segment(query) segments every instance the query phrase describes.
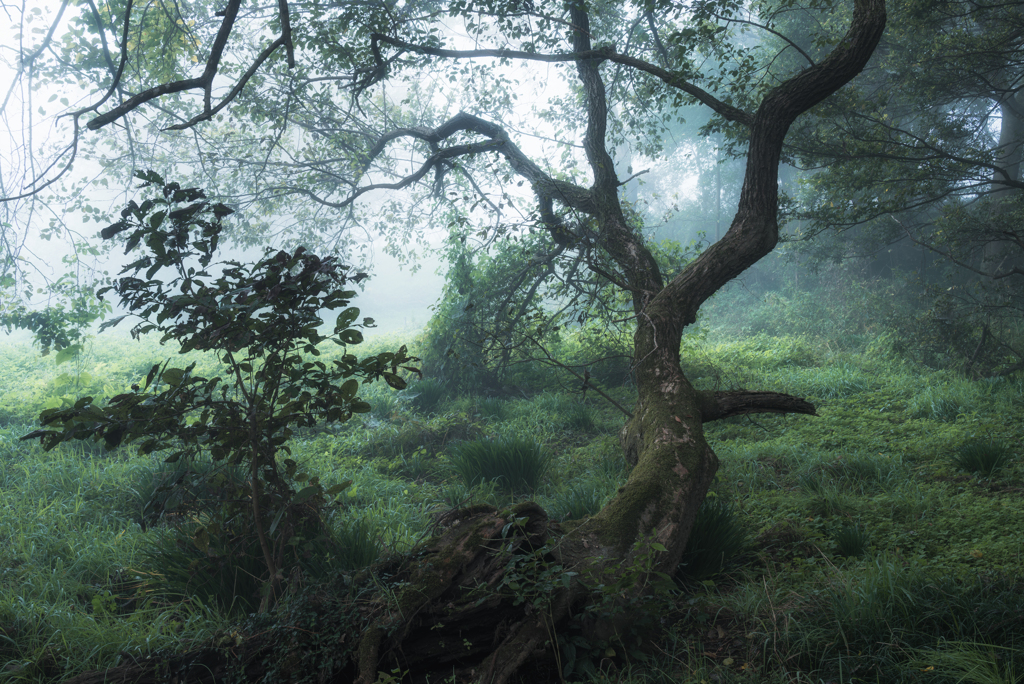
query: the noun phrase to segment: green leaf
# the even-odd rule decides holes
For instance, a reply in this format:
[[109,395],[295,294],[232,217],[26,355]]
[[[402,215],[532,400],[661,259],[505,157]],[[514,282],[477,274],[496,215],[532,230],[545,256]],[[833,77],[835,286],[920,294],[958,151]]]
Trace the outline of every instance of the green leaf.
[[363,339],[362,333],[353,329],[348,329],[340,333],[339,337],[343,343],[353,345],[362,343]]
[[657,551],[662,552],[667,552],[667,548],[662,544],[657,542],[651,543],[651,548]]
[[352,307],[342,311],[337,318],[336,321],[335,331],[340,332],[344,330],[355,321],[361,311],[358,308]]
[[165,383],[173,387],[179,386],[185,374],[185,370],[178,368],[169,368],[161,376],[161,380]]
[[288,507],[282,506],[278,511],[268,530],[268,534],[272,535],[276,529],[285,512]]
[[82,351],[83,346],[79,344],[72,344],[58,351],[55,358],[56,365],[59,365],[72,360]]
[[340,389],[340,394],[347,399],[351,399],[355,397],[359,387],[359,382],[354,379],[350,379],[343,384]]
[[353,484],[353,480],[347,480],[343,482],[332,486],[325,491],[326,496],[335,496],[343,491],[347,489]]
[[195,533],[193,537],[193,541],[197,548],[204,553],[207,553],[210,545],[210,536],[206,528],[200,527]]
[[305,502],[320,492],[322,488],[318,485],[311,485],[300,490],[292,499],[292,503],[297,505]]

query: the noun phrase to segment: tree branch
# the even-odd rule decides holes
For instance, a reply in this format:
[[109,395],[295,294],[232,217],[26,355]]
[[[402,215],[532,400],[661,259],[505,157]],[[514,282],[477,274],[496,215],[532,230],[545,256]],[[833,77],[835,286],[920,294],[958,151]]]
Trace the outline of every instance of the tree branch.
[[[397,184],[381,184],[359,189],[356,196],[372,189],[394,189],[407,186],[421,178],[431,168],[441,160],[474,153],[491,151],[502,154],[516,173],[530,182],[539,203],[541,219],[549,229],[557,230],[561,226],[561,222],[554,213],[552,201],[557,200],[569,208],[588,214],[594,213],[596,206],[592,191],[568,182],[555,179],[546,173],[514,144],[505,130],[498,125],[476,116],[461,111],[446,122],[434,129],[420,128],[405,128],[392,131],[381,137],[363,160],[363,174],[367,170],[371,162],[382,153],[389,143],[399,138],[410,137],[435,145],[461,132],[472,132],[488,137],[490,141],[456,146],[435,152],[415,174]],[[341,206],[351,203],[352,197]]]
[[699,398],[701,417],[704,423],[739,415],[758,413],[794,413],[817,416],[815,406],[804,399],[785,394],[773,392],[745,391],[741,390],[724,392],[699,392]]
[[847,83],[863,69],[881,38],[887,18],[884,0],[856,0],[851,26],[836,48],[819,63],[802,71],[768,92],[760,103],[751,126],[746,170],[736,215],[727,233],[687,266],[659,296],[666,311],[684,312],[681,323],[688,325],[695,321],[698,308],[713,294],[772,250],[778,244],[778,169],[785,137],[796,119]]
[[[128,0],[126,6],[122,32],[119,66],[115,70],[109,58],[109,52],[106,48],[106,40],[104,31],[100,28],[99,32],[104,46],[104,55],[106,56],[112,77],[112,83],[102,98],[94,104],[66,115],[77,118],[91,111],[95,111],[100,107],[116,92],[120,91],[120,84],[127,61],[127,49],[131,14],[133,9],[133,0]],[[95,7],[94,3],[90,0],[89,4],[94,14],[97,27],[101,27],[99,14]]]
[[807,61],[810,66],[815,66],[814,60],[792,40],[783,34],[765,25],[757,23],[753,21],[729,17],[725,17],[713,13],[710,15],[726,22],[732,22],[744,24],[760,28],[774,35],[784,41],[798,52]]
[[455,50],[419,45],[374,32],[370,37],[378,64],[375,74],[378,78],[383,76],[386,64],[380,56],[378,42],[383,42],[406,51],[443,58],[458,59],[489,57],[501,59],[515,59],[553,63],[592,59],[602,59],[634,68],[657,78],[671,87],[681,90],[713,110],[727,120],[737,122],[748,126],[754,121],[751,114],[724,102],[686,80],[683,74],[673,72],[639,59],[615,52],[613,48],[590,49],[570,53],[548,54],[502,49]]
[[[227,43],[234,26],[241,0],[230,0],[223,12],[223,20],[213,44],[202,75],[198,77],[160,84],[135,95],[113,109],[90,120],[86,126],[91,130],[97,130],[128,114],[147,102],[165,95],[202,88],[204,101],[202,113],[185,122],[171,126],[166,130],[182,130],[213,117],[228,104],[234,100],[254,74],[274,52],[283,45],[287,51],[288,64],[291,69],[295,63],[288,4],[286,0],[279,0],[279,11],[282,28],[282,34],[260,53],[228,94],[214,107],[212,103],[212,90]],[[128,19],[126,15],[126,28]]]
[[977,268],[953,256],[951,252],[946,252],[930,244],[915,237],[911,230],[906,226],[894,215],[888,216],[902,228],[910,240],[916,244],[939,255],[960,267],[995,281],[1013,275],[1024,275],[1024,270],[1018,267],[1014,267],[1001,273],[985,271]]

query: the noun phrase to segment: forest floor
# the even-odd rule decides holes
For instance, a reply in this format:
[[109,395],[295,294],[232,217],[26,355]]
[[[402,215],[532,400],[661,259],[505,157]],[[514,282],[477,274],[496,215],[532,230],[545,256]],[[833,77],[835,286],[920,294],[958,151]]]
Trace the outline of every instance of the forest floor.
[[[679,575],[677,588],[649,604],[652,628],[631,644],[587,644],[559,634],[561,662],[567,680],[640,682],[1021,682],[1024,660],[1024,377],[974,380],[904,361],[885,335],[845,352],[808,337],[752,335],[736,341],[687,341],[684,369],[699,388],[776,390],[807,398],[818,406],[819,417],[738,417],[705,426],[722,464],[709,498],[727,505]],[[249,609],[230,580],[196,575],[196,553],[170,524],[176,518],[160,485],[176,475],[175,466],[125,447],[110,453],[92,444],[70,443],[49,452],[18,438],[34,428],[37,412],[77,396],[109,397],[124,391],[169,354],[167,349],[104,335],[94,340],[82,358],[58,366],[21,339],[0,340],[0,623],[0,680],[49,682],[152,654],[236,637],[239,620]],[[442,511],[473,501],[503,506],[532,497],[556,519],[579,518],[598,510],[628,474],[617,443],[623,415],[598,397],[549,390],[503,397],[445,396],[442,387],[426,382],[402,395],[382,386],[367,389],[372,413],[292,440],[292,457],[327,483],[351,480],[329,520],[343,550],[321,562],[322,573],[352,575],[382,555],[404,552],[428,535]],[[468,440],[505,436],[531,437],[550,455],[550,465],[531,495],[515,497],[493,481],[470,487],[457,474],[452,455]],[[620,403],[631,405],[630,388],[607,388]],[[986,461],[1002,454],[1007,461],[986,474]],[[161,520],[146,516],[156,500],[164,507]],[[734,548],[715,547],[714,539],[740,539]],[[974,454],[982,471],[965,461]]]

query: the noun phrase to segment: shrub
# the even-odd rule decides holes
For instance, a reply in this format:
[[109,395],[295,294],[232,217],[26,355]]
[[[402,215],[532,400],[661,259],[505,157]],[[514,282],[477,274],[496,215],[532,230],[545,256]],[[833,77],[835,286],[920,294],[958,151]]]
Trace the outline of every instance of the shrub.
[[836,554],[843,557],[860,557],[865,554],[869,541],[867,533],[856,525],[845,525],[833,537],[836,547]]
[[504,489],[515,492],[534,491],[550,464],[550,457],[539,443],[531,438],[512,436],[495,439],[486,439],[460,443],[454,448],[451,460],[454,470],[470,487],[484,481],[497,481]]
[[984,440],[973,440],[963,444],[953,457],[954,464],[959,468],[966,471],[979,473],[987,477],[1009,462],[1012,456],[1009,448],[1002,444],[996,442]]
[[745,551],[748,545],[748,532],[737,518],[735,511],[730,503],[717,497],[709,497],[702,503],[690,533],[687,545],[676,573],[677,579],[681,581],[706,579],[720,572]]
[[[98,297],[113,290],[130,314],[141,319],[132,336],[156,330],[179,344],[179,354],[210,352],[219,362],[219,372],[206,378],[194,362],[184,367],[171,367],[171,360],[152,366],[144,381],[100,404],[87,395],[69,407],[44,409],[39,418],[43,429],[26,434],[49,450],[72,439],[102,442],[109,450],[135,441],[142,455],[167,450],[169,462],[209,456],[215,461],[244,466],[251,475],[249,491],[236,487],[200,520],[203,526],[191,535],[197,548],[208,556],[195,567],[203,567],[219,559],[233,568],[233,554],[248,558],[256,539],[262,555],[263,569],[246,568],[246,573],[262,581],[260,613],[269,608],[282,594],[298,546],[319,535],[312,532],[328,499],[346,488],[346,482],[326,488],[317,477],[299,471],[286,443],[297,428],[311,428],[320,423],[343,422],[371,408],[357,396],[361,382],[382,379],[397,390],[407,386],[398,373],[410,359],[405,347],[361,360],[347,350],[364,338],[354,326],[360,310],[350,306],[349,270],[334,257],[321,258],[300,247],[291,252],[268,250],[255,265],[229,261],[213,262],[229,206],[207,202],[201,189],[183,189],[151,171],[135,175],[160,193],[139,205],[132,201],[118,222],[100,231],[105,240],[122,234],[129,246],[145,245],[151,253],[122,268],[121,277],[96,293]],[[331,365],[302,358],[328,340],[346,349]],[[334,328],[321,335],[322,312],[337,311]],[[128,315],[100,325],[100,330],[116,325]],[[234,572],[227,584],[240,581]]]

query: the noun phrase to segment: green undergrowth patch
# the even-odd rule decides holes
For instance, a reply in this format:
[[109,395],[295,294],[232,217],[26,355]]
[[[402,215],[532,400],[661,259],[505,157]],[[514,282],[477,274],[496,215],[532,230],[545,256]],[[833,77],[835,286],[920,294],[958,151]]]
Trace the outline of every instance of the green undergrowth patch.
[[171,600],[150,596],[143,587],[142,550],[151,534],[142,530],[135,487],[150,471],[151,461],[122,454],[114,458],[98,458],[71,445],[47,453],[13,439],[29,426],[11,426],[0,431],[0,589],[0,653],[5,675],[30,681],[54,681],[60,676],[103,667],[162,648],[170,649],[210,637],[226,620],[215,608],[181,596]]
[[[665,628],[647,650],[647,660],[608,656],[619,682],[734,682],[855,681],[957,683],[971,663],[995,669],[1004,682],[1011,662],[1024,673],[1024,612],[1021,569],[1024,559],[1024,381],[1019,377],[974,380],[909,364],[880,344],[834,346],[806,336],[772,337],[761,333],[733,341],[694,336],[684,344],[684,368],[699,389],[777,390],[804,396],[817,406],[818,417],[761,415],[721,420],[704,427],[721,465],[711,488],[721,527],[712,526],[702,545],[733,538],[735,551],[717,550],[706,568],[683,580],[666,606]],[[198,591],[189,565],[196,554],[158,490],[170,466],[127,448],[112,452],[86,444],[67,444],[49,453],[19,439],[43,404],[69,396],[67,384],[54,384],[66,369],[16,344],[0,356],[7,392],[0,400],[0,633],[0,677],[46,682],[162,649],[181,650],[235,624],[222,597]],[[407,551],[427,537],[450,508],[481,502],[502,507],[533,497],[556,520],[580,519],[599,511],[629,474],[616,436],[625,416],[594,394],[545,392],[453,396],[440,389],[425,407],[410,390],[365,387],[371,411],[343,424],[297,433],[290,442],[291,458],[326,484],[349,483],[333,500],[327,522],[336,548],[326,568],[339,578],[353,577],[373,559]],[[542,449],[548,465],[528,487],[503,487],[500,477],[461,477],[456,461],[459,444],[527,437]],[[158,344],[114,340],[89,347],[78,387],[99,393],[121,392],[167,354]],[[991,446],[1001,454],[997,468],[973,467],[970,453]],[[177,586],[151,581],[156,573],[173,579],[172,549],[181,550]],[[607,388],[628,409],[635,401],[628,386]]]
[[[806,397],[817,406],[818,417],[760,415],[707,424],[706,432],[722,463],[712,490],[753,526],[749,561],[691,587],[679,605],[680,621],[666,637],[658,667],[691,681],[867,681],[906,682],[1019,681],[1024,661],[1024,533],[1019,522],[1024,519],[1024,381],[1019,377],[967,379],[948,371],[931,371],[864,344],[861,351],[842,352],[792,340],[768,352],[769,337],[703,346],[694,357],[704,359],[696,383],[705,389],[775,389]],[[639,674],[627,681],[652,681]]]

